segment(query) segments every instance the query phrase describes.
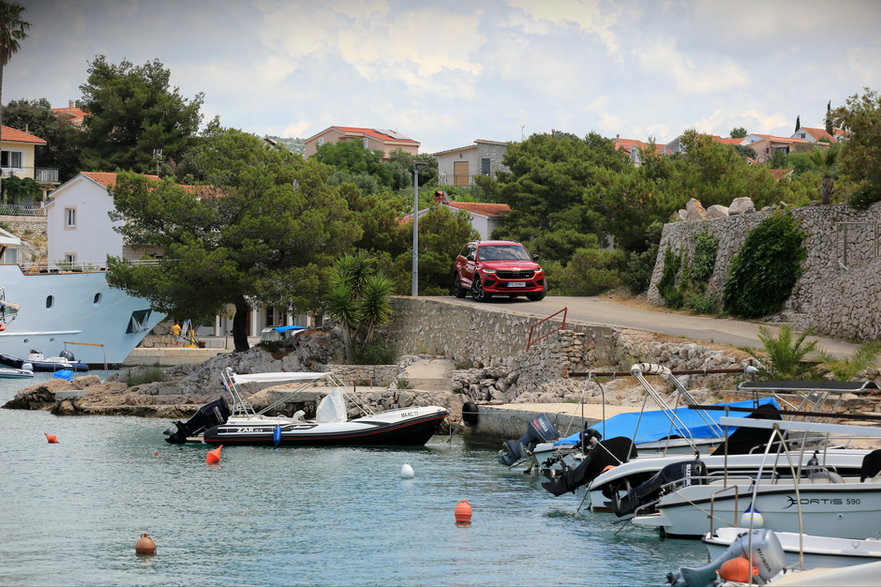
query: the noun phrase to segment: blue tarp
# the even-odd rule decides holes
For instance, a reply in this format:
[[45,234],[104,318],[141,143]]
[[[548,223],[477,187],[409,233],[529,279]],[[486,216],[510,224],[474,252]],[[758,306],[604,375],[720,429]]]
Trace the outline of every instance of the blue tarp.
[[283,333],[292,330],[305,330],[305,327],[293,325],[289,325],[291,326],[284,326],[274,327],[273,329],[280,333]]
[[[621,413],[591,427],[602,433],[603,440],[620,436],[632,438],[636,444],[661,440],[670,437],[680,437],[684,435],[671,423],[670,418],[661,410],[642,412],[641,417],[639,412]],[[706,418],[718,425],[719,419],[726,415],[744,417],[750,413],[732,409],[727,414],[723,411],[707,411],[703,412],[685,407],[681,407],[674,410],[681,423],[685,425],[692,438],[713,438],[719,435],[705,420]],[[724,403],[716,405],[753,409],[756,405],[753,400]],[[556,441],[555,445],[571,445],[579,442],[579,432]],[[758,400],[759,405],[772,405],[780,409],[775,398],[762,398]],[[728,433],[732,434],[736,427],[728,427]],[[637,436],[633,437],[636,430]]]

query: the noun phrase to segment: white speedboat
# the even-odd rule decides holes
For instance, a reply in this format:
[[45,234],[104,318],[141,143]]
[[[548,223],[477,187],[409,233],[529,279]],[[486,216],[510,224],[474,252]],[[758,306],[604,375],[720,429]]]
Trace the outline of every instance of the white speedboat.
[[74,350],[79,362],[95,365],[117,365],[122,363],[131,352],[164,317],[162,313],[153,311],[148,301],[107,285],[106,271],[64,271],[60,269],[28,270],[14,264],[0,264],[0,348],[0,354],[24,360],[33,348],[58,357],[64,349]]
[[8,379],[29,378],[35,377],[33,370],[22,368],[0,368],[0,378]]
[[[328,372],[299,373],[291,372],[266,373],[250,375],[237,374],[228,368],[223,374],[224,384],[234,399],[231,414],[222,400],[207,405],[187,423],[175,422],[175,428],[165,432],[169,443],[184,442],[201,431],[201,441],[211,445],[316,446],[423,446],[436,431],[439,424],[448,414],[447,409],[436,406],[415,406],[369,414],[353,395],[348,398],[366,414],[350,420],[341,382]],[[315,419],[304,419],[302,410],[291,416],[267,415],[289,398],[318,382],[327,383],[333,386],[317,407]],[[283,394],[281,398],[258,413],[253,410],[238,385],[248,383],[283,383],[292,381],[299,382],[299,387]]]
[[[805,467],[789,453],[773,453],[766,451],[764,461],[756,471],[736,476],[728,469],[722,477],[697,474],[690,478],[670,479],[654,497],[639,489],[631,492],[626,498],[613,500],[627,505],[617,508],[619,514],[636,511],[633,524],[658,527],[667,535],[690,537],[701,536],[719,526],[741,527],[748,524],[786,532],[796,532],[841,538],[865,539],[881,536],[881,479],[877,479],[879,464],[879,451],[866,451],[859,476],[844,476],[836,471],[815,466]],[[859,436],[880,436],[881,429],[874,427],[797,422],[754,420],[724,417],[721,422],[733,425],[772,429],[777,438],[783,430]],[[790,476],[782,477],[781,473],[788,470]]]
[[[792,568],[834,568],[881,561],[881,539],[876,538],[858,539],[823,536],[776,531],[774,532],[785,554],[786,566]],[[713,534],[707,533],[701,540],[706,547],[711,559],[715,559],[731,546],[734,541],[751,532],[754,538],[761,534],[761,530],[735,527],[719,527]]]

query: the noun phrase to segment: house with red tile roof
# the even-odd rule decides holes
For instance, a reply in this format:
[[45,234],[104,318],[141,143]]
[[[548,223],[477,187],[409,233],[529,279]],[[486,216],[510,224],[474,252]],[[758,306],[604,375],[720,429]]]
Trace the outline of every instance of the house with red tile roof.
[[[613,140],[615,149],[626,152],[635,166],[640,166],[642,161],[640,153],[649,148],[650,143],[632,139],[623,139],[617,137]],[[664,144],[655,144],[655,149],[658,154],[663,155],[669,154]]]
[[831,134],[824,128],[815,128],[801,127],[792,134],[791,138],[799,138],[811,143],[822,143],[831,144],[837,142],[847,134],[841,129],[833,129],[833,134]]
[[309,157],[315,154],[321,145],[350,141],[360,141],[367,150],[382,151],[384,160],[388,160],[392,152],[399,149],[414,156],[418,154],[419,142],[404,136],[393,130],[384,130],[369,128],[338,126],[332,126],[304,140],[305,147],[304,156]]
[[812,143],[803,138],[780,137],[756,133],[752,133],[747,136],[744,144],[753,149],[756,153],[756,161],[759,163],[765,163],[770,161],[776,151],[780,151],[787,154],[792,153],[809,151],[817,145],[821,145],[824,143]]
[[508,149],[508,143],[483,139],[475,139],[473,144],[434,153],[438,163],[438,183],[444,185],[467,186],[473,184],[475,176],[480,175],[495,177],[497,172],[510,170],[501,162]]
[[[499,225],[501,216],[512,209],[508,204],[477,202],[462,202],[449,199],[445,191],[437,190],[434,195],[434,200],[437,205],[442,205],[459,210],[467,211],[471,218],[471,225],[479,233],[481,241],[489,239],[492,232]],[[412,222],[413,214],[409,214],[400,219],[401,224],[406,224]],[[430,208],[426,208],[418,211],[420,219]]]
[[45,140],[30,133],[3,125],[0,138],[0,165],[3,177],[8,177],[12,176],[35,179],[35,147],[46,145]]
[[59,118],[66,121],[70,124],[76,127],[81,127],[83,126],[86,114],[82,109],[77,106],[73,100],[70,100],[68,107],[64,107],[52,108],[51,111]]

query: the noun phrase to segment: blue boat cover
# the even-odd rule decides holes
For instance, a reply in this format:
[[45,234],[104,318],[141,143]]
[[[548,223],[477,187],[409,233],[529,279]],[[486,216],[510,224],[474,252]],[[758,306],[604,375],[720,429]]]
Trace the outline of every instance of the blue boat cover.
[[286,332],[292,330],[305,330],[305,327],[293,325],[289,325],[291,326],[284,326],[274,327],[273,329],[280,333]]
[[[592,427],[601,433],[603,440],[621,436],[633,439],[635,444],[658,441],[669,437],[674,438],[683,436],[663,410],[622,413],[600,422]],[[686,407],[681,407],[673,410],[681,422],[686,426],[691,438],[715,438],[719,433],[706,423],[707,418],[721,428],[718,420],[725,415],[745,417],[750,413],[733,409],[729,411],[709,411],[693,410]],[[716,405],[753,409],[755,405],[754,399],[734,402],[722,403]],[[580,431],[557,441],[555,445],[572,445],[579,442]],[[775,398],[759,398],[758,405],[772,405],[780,409]],[[737,427],[728,427],[728,434],[732,434]],[[702,418],[702,412],[707,416]]]

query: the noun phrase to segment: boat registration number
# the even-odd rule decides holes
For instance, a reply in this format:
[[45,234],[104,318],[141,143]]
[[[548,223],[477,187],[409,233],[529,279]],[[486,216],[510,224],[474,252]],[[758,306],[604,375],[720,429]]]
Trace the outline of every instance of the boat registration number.
[[509,282],[507,287],[526,287],[526,282]]
[[401,418],[406,418],[413,417],[418,415],[418,411],[404,411],[406,412],[401,412]]

